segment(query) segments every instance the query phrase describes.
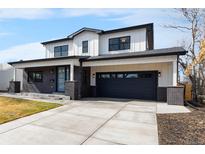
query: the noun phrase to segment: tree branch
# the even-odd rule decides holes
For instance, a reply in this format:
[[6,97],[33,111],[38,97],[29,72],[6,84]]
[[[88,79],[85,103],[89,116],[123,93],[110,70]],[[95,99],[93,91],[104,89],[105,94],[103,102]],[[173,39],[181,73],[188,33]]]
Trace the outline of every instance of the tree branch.
[[191,31],[192,29],[192,28],[184,26],[180,26],[168,25],[163,26],[166,28],[171,28],[179,30],[183,32],[185,32],[185,30]]

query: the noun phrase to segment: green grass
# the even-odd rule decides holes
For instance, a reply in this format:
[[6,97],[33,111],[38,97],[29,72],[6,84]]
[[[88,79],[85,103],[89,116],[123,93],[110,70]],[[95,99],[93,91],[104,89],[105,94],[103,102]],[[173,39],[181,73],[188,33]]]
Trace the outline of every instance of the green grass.
[[27,116],[44,111],[55,108],[61,106],[60,104],[52,103],[37,101],[23,99],[6,97],[0,96],[0,124],[2,124],[13,120]]

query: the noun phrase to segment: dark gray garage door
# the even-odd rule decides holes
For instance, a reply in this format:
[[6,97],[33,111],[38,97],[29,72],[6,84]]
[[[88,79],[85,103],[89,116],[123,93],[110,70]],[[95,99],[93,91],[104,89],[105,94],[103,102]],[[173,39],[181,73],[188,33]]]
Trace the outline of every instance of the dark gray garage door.
[[96,82],[97,90],[97,96],[100,97],[124,98],[144,99],[147,100],[156,100],[157,84],[157,77],[158,72],[156,71],[152,71],[150,72],[112,72],[106,73],[108,72],[102,73],[97,73],[97,78]]

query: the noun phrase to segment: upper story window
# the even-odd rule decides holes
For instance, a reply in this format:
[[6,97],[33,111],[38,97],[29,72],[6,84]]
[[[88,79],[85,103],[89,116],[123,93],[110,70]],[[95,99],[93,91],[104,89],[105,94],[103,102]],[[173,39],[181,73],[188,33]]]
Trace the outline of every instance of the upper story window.
[[109,51],[121,50],[125,50],[130,49],[130,36],[127,36],[123,37],[113,38],[109,39]]
[[88,41],[83,41],[82,44],[82,53],[88,53]]
[[62,46],[58,46],[54,47],[54,57],[57,57],[68,56],[68,45],[64,45]]

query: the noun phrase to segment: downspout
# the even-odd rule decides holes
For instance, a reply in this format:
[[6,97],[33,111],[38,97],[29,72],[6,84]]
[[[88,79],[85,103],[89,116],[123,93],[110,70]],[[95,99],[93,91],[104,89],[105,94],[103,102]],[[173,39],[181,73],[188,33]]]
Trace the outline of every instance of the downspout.
[[179,68],[178,70],[179,66],[178,67],[179,63],[179,55],[177,55],[177,85],[178,85],[180,80],[179,75]]
[[83,60],[79,59],[80,65],[80,82],[79,86],[80,94],[79,92],[80,97],[79,95],[80,99],[82,96],[82,88],[83,74],[83,70],[82,61]]

